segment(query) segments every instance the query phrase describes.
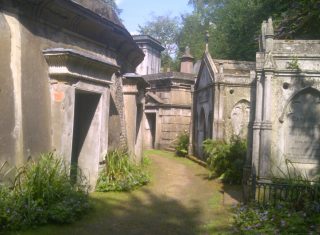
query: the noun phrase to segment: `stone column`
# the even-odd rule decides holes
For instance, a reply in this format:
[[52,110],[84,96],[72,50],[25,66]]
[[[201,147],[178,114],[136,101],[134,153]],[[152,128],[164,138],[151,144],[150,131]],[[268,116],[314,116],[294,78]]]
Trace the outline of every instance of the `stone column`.
[[[123,81],[123,89],[125,121],[126,126],[127,136],[128,149],[130,153],[136,155],[135,159],[138,163],[142,157],[143,133],[144,123],[145,118],[143,117],[144,109],[144,102],[145,88],[149,85],[140,75],[134,74],[125,74]],[[138,109],[138,105],[140,105],[140,109]]]
[[218,85],[218,83],[215,83],[213,86],[213,122],[213,133],[212,138],[215,139],[219,139],[219,122],[220,102],[219,104],[220,96],[220,91]]
[[256,84],[256,90],[255,111],[255,117],[254,122],[252,128],[253,135],[252,144],[252,154],[251,158],[253,159],[248,159],[247,166],[252,165],[253,174],[257,174],[258,170],[259,163],[260,149],[260,133],[261,129],[262,113],[263,92],[263,87],[261,79],[262,76],[261,71],[257,73]]
[[264,81],[263,104],[263,120],[261,126],[261,147],[260,151],[259,172],[259,177],[264,178],[268,177],[270,174],[271,148],[271,133],[272,135],[271,112],[272,102],[271,91],[272,87],[271,86],[271,81],[273,76],[273,72],[269,70],[270,71],[266,70],[265,73]]
[[223,84],[219,84],[219,100],[218,117],[218,124],[217,122],[218,128],[218,139],[223,139],[224,137],[224,121],[223,117],[224,113],[224,103],[225,85]]
[[138,93],[137,85],[133,83],[129,82],[125,81],[127,82],[123,82],[123,86],[124,108],[124,113],[127,130],[127,137],[128,149],[130,153],[131,154],[135,154],[136,130],[137,106],[137,102],[136,100]]
[[191,114],[190,121],[189,134],[189,138],[188,155],[192,156],[193,154],[194,156],[194,150],[193,145],[194,137],[195,121],[194,108],[195,104],[194,93],[194,85],[192,85],[191,88]]

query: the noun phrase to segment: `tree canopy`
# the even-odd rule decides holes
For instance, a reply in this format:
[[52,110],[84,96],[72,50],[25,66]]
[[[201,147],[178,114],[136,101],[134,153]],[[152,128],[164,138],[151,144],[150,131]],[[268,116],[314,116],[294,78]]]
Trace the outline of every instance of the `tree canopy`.
[[276,38],[283,39],[320,39],[320,0],[188,0],[194,9],[192,13],[181,16],[181,23],[178,17],[170,17],[170,15],[159,16],[155,16],[143,26],[139,26],[139,33],[150,35],[159,40],[166,49],[162,56],[163,63],[163,67],[177,67],[178,62],[177,58],[183,53],[185,47],[189,46],[192,54],[196,59],[200,59],[205,49],[205,35],[207,30],[210,34],[209,43],[209,48],[210,52],[214,58],[240,60],[249,60],[254,61],[256,52],[258,49],[258,40],[261,28],[261,23],[266,20],[271,16],[274,22],[274,26],[276,33]]
[[178,17],[172,17],[168,14],[163,16],[153,16],[150,21],[146,22],[144,26],[139,25],[138,33],[142,34],[149,35],[160,41],[165,50],[162,55],[162,61],[163,67],[172,67],[173,59],[177,53],[177,48],[178,37],[180,30],[180,23]]
[[211,36],[209,40],[209,48],[214,57],[224,59],[254,60],[258,45],[257,41],[260,31],[261,23],[271,15],[274,19],[277,38],[288,39],[320,39],[320,0],[220,0],[189,0],[194,9],[193,13],[183,17],[182,22],[183,27],[179,36],[178,46],[181,49],[189,45],[194,56],[199,59],[203,53],[205,41],[204,39],[205,31],[208,30]]

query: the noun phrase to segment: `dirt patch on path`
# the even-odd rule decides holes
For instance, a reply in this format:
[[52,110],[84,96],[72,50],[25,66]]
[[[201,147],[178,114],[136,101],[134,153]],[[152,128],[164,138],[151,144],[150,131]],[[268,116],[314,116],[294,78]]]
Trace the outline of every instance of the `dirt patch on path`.
[[229,195],[228,192],[230,187],[224,187],[222,184],[215,180],[207,180],[208,173],[207,169],[189,161],[188,159],[175,159],[154,154],[149,156],[153,162],[155,182],[152,186],[152,191],[165,198],[169,198],[177,200],[187,208],[198,208],[200,219],[203,224],[208,223],[216,218],[216,214],[215,213],[218,206],[226,206],[236,204],[240,198],[239,188],[233,189],[233,191],[237,191],[237,195]]

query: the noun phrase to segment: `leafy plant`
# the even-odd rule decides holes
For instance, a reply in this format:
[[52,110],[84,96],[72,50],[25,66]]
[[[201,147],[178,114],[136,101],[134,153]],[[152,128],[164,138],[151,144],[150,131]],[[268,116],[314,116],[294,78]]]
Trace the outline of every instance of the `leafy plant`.
[[150,181],[150,177],[146,170],[146,161],[143,161],[141,165],[138,165],[131,161],[129,155],[126,151],[120,150],[115,150],[108,153],[105,158],[105,168],[100,174],[96,187],[96,191],[100,192],[117,191],[129,191],[138,187],[146,184]]
[[3,229],[15,230],[25,227],[49,223],[69,223],[74,221],[87,211],[90,207],[88,201],[88,185],[84,181],[71,184],[69,173],[69,169],[64,163],[62,159],[57,157],[52,153],[48,153],[40,156],[38,161],[31,160],[24,165],[18,168],[13,185],[10,187],[4,186],[0,187],[0,228]]
[[298,58],[297,57],[293,57],[291,61],[289,62],[287,62],[287,67],[288,69],[299,70],[297,71],[301,70],[298,62]]
[[210,171],[210,177],[220,177],[223,182],[231,184],[240,184],[242,181],[242,170],[244,165],[246,153],[247,151],[246,142],[237,136],[233,136],[230,141],[230,144],[222,140],[214,140],[208,139],[203,142],[204,152],[208,156],[207,161],[208,167]]
[[254,203],[247,205],[242,205],[237,208],[234,218],[235,227],[240,234],[319,234],[320,230],[319,222],[320,220],[320,207],[318,202],[317,209],[307,207],[301,210],[296,210],[291,207],[291,203],[282,203],[275,206],[270,204],[264,206]]
[[187,156],[188,152],[189,140],[189,134],[186,132],[182,132],[184,133],[180,133],[178,136],[175,147],[176,153],[177,156],[181,156],[183,157]]

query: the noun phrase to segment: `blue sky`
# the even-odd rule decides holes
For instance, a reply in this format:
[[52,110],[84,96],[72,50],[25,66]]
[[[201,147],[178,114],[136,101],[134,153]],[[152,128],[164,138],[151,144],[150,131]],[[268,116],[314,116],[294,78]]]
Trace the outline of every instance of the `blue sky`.
[[144,23],[152,19],[152,14],[156,15],[156,16],[160,15],[164,15],[170,13],[171,16],[179,16],[182,14],[191,12],[192,10],[191,6],[188,6],[188,0],[115,0],[118,4],[119,8],[123,10],[120,16],[124,24],[129,32],[133,34],[137,33],[138,25],[144,25]]

